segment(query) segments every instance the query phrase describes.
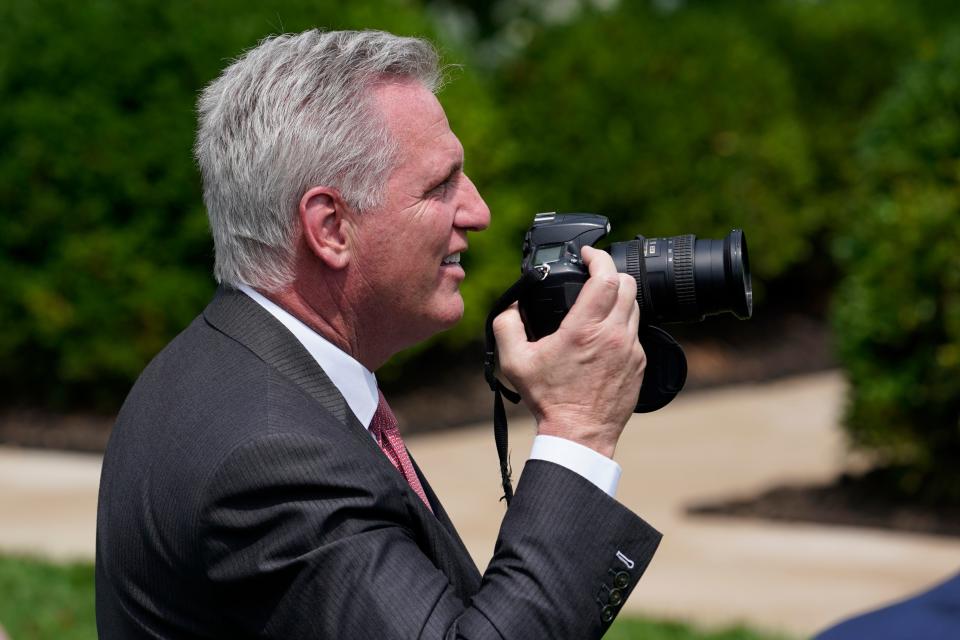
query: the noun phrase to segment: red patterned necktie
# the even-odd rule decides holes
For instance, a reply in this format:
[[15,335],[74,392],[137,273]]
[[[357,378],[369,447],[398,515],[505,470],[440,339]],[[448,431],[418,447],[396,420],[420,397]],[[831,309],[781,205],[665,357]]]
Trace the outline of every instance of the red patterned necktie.
[[413,490],[420,498],[429,510],[433,512],[428,500],[404,445],[399,431],[397,419],[390,408],[383,394],[379,391],[379,403],[370,425],[370,432],[393,465],[404,477]]

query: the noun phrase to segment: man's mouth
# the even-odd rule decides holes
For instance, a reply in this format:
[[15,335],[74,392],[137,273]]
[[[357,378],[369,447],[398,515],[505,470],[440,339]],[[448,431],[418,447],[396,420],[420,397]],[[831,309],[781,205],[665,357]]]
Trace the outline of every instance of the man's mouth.
[[441,265],[448,265],[455,264],[459,265],[460,261],[460,253],[456,252],[448,256],[442,260]]

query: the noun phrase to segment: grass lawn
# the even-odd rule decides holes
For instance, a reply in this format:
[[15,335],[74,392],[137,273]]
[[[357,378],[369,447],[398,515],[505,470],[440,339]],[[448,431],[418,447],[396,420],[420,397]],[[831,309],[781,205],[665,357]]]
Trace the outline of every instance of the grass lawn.
[[[29,558],[0,556],[0,623],[6,630],[11,640],[97,640],[94,618],[94,570],[90,563],[60,565]],[[684,624],[668,622],[657,622],[621,616],[605,638],[612,640],[783,640],[780,636],[767,635],[741,628],[718,631],[703,631]]]
[[95,640],[97,636],[94,619],[94,573],[92,564],[87,563],[66,565],[60,565],[27,558],[0,556],[0,621],[11,640]]
[[787,636],[766,633],[757,631],[741,626],[722,629],[705,630],[700,628],[677,622],[656,621],[633,617],[619,616],[614,624],[605,636],[605,640],[788,640]]

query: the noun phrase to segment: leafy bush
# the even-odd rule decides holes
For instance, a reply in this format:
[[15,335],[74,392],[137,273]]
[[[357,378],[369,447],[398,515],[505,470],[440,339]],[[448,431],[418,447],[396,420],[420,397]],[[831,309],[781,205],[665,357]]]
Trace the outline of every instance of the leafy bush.
[[[738,225],[748,230],[757,285],[823,262],[817,247],[849,214],[858,172],[850,149],[861,117],[889,83],[899,60],[930,50],[929,36],[959,12],[949,0],[838,0],[827,2],[725,0],[588,3],[568,21],[534,19],[547,10],[434,0],[367,0],[363,2],[191,0],[65,3],[48,0],[8,0],[0,4],[0,262],[0,406],[17,404],[114,409],[146,362],[203,307],[213,290],[211,247],[192,152],[195,95],[232,58],[267,34],[311,28],[380,28],[438,39],[431,16],[456,5],[475,11],[474,31],[502,42],[530,33],[531,41],[518,45],[488,77],[450,45],[443,46],[446,62],[467,62],[439,97],[466,149],[467,169],[495,214],[489,231],[472,237],[465,264],[466,319],[432,344],[458,351],[478,338],[489,304],[518,274],[520,236],[535,212],[546,209],[599,211],[612,217],[617,240],[639,232],[662,235],[686,232],[715,237]],[[415,348],[382,373],[387,378],[426,362]],[[469,16],[459,33],[463,48],[482,53],[485,44],[470,40]]]
[[760,280],[773,278],[804,255],[812,221],[797,206],[814,175],[808,145],[798,118],[791,79],[781,60],[745,27],[738,15],[694,10],[660,13],[644,3],[622,3],[609,12],[589,11],[575,22],[540,32],[523,55],[505,69],[502,94],[509,105],[510,134],[523,148],[513,178],[535,210],[595,211],[609,216],[619,240],[637,233],[664,235],[693,232],[703,237],[717,237],[738,226],[748,230],[755,273]]
[[960,32],[954,32],[926,59],[913,64],[885,97],[868,122],[860,139],[859,161],[863,177],[862,208],[836,243],[836,253],[846,272],[836,296],[834,315],[840,357],[848,373],[851,385],[845,424],[854,444],[876,451],[884,462],[910,470],[903,475],[903,490],[923,492],[928,498],[960,501],[960,248]]
[[[857,185],[856,139],[864,117],[893,82],[904,61],[912,59],[929,36],[929,27],[921,18],[922,1],[905,3],[900,0],[832,0],[828,2],[782,1],[768,4],[767,12],[744,13],[753,23],[753,32],[780,56],[788,70],[796,95],[797,113],[803,127],[815,168],[815,179],[800,203],[820,227],[812,238],[835,232],[839,224],[851,214],[849,194]],[[810,248],[809,255],[819,262],[827,257]]]
[[[230,60],[268,34],[312,28],[384,28],[403,34],[433,36],[426,14],[416,3],[388,0],[348,4],[299,0],[276,3],[188,0],[73,3],[12,0],[0,4],[0,177],[0,385],[8,394],[3,404],[22,403],[114,409],[146,362],[202,309],[216,286],[211,277],[212,248],[191,149],[195,124],[194,105],[198,92]],[[464,116],[475,112],[477,83],[466,78],[449,100],[464,102]],[[481,122],[473,127],[474,135],[482,135]]]
[[494,73],[502,116],[478,148],[492,153],[470,167],[495,213],[491,230],[474,241],[484,261],[469,270],[467,320],[446,337],[455,345],[473,334],[492,297],[516,276],[518,240],[534,212],[548,209],[600,211],[612,217],[617,240],[635,233],[662,234],[696,231],[702,236],[716,236],[739,224],[748,230],[761,309],[765,283],[785,276],[811,293],[827,289],[835,280],[834,264],[824,246],[851,213],[851,193],[858,183],[854,148],[863,117],[895,78],[900,65],[925,49],[937,31],[954,20],[960,10],[945,0],[833,0],[829,2],[726,0],[694,0],[672,3],[639,0],[593,11],[585,2],[566,19],[549,18],[531,6],[469,5],[479,29],[496,42],[530,39]]

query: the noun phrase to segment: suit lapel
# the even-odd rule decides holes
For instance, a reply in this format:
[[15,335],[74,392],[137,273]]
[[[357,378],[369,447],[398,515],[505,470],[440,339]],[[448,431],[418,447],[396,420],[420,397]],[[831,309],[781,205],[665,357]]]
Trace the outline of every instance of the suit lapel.
[[[477,568],[452,522],[426,478],[411,455],[411,461],[433,510],[433,514],[429,514],[421,504],[419,510],[428,516],[421,519],[429,532],[427,537],[431,546],[430,552],[437,562],[438,566],[448,577],[466,604],[479,589],[481,577]],[[418,504],[420,498],[415,498]]]
[[422,471],[408,450],[408,454],[427,497],[436,519],[454,536],[459,544],[463,546],[452,522],[426,478]]
[[[204,312],[205,320],[218,330],[241,343],[312,397],[332,416],[337,419],[362,447],[368,448],[374,458],[372,463],[392,466],[361,423],[355,417],[342,395],[313,357],[285,327],[257,303],[242,292],[222,286]],[[411,512],[421,524],[428,552],[466,600],[479,588],[480,576],[455,528],[415,461],[414,465],[434,512],[430,513],[405,481],[407,501]]]
[[204,312],[205,319],[215,328],[239,342],[309,395],[343,426],[345,431],[362,447],[367,448],[374,458],[384,458],[383,453],[370,436],[368,431],[354,415],[345,399],[314,358],[288,329],[255,301],[240,291],[222,286]]
[[275,318],[247,295],[237,290],[221,287],[204,312],[204,316],[210,324],[247,347],[265,362],[275,368],[311,396],[342,424],[347,425],[350,411],[346,401],[316,361],[296,338]]

